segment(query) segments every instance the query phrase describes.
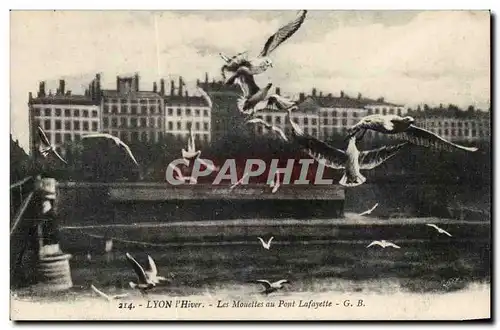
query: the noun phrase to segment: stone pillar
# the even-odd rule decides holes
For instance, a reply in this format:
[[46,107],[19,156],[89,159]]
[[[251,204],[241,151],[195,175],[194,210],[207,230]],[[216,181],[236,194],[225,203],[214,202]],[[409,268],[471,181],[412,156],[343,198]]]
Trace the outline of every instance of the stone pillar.
[[37,196],[37,235],[36,235],[38,250],[37,281],[42,291],[57,291],[69,289],[73,286],[69,262],[71,255],[63,253],[59,244],[59,226],[57,214],[54,204],[57,196],[56,191],[56,180],[51,178],[45,178],[37,177],[35,180],[35,189]]

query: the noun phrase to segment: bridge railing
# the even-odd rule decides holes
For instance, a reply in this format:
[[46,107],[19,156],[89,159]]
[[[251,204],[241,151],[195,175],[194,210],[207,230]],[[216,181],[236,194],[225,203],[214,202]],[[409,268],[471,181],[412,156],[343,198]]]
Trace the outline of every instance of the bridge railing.
[[10,185],[10,218],[11,222],[10,225],[10,233],[11,235],[15,232],[24,216],[27,209],[30,203],[33,198],[34,192],[34,179],[31,175],[23,179],[16,182]]

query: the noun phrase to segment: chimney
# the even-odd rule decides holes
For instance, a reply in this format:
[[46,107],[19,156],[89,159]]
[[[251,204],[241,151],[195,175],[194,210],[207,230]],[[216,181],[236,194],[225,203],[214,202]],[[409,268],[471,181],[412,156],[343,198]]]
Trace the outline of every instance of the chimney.
[[183,81],[182,77],[179,77],[178,95],[181,96],[183,95]]
[[319,93],[319,97],[322,98],[323,96],[323,94],[321,90]]
[[171,85],[170,94],[172,97],[175,93],[175,84],[174,80],[171,80]]
[[189,98],[188,91],[185,91],[185,96],[187,100],[188,96]]
[[32,92],[29,92],[29,101],[32,101],[33,97]]
[[137,92],[139,91],[139,76],[137,72],[134,76],[134,83],[133,90]]
[[96,93],[96,83],[94,79],[91,84],[91,88],[90,95],[93,100],[95,99]]
[[304,101],[305,97],[305,94],[304,93],[300,93],[299,96],[299,100],[300,102]]
[[361,100],[362,96],[362,94],[360,93],[358,93],[358,98],[357,96],[358,100]]
[[343,98],[345,94],[344,95],[344,91],[340,91],[340,98]]
[[120,89],[120,78],[118,75],[116,78],[116,90],[119,91]]
[[317,92],[316,88],[313,88],[312,91],[312,96],[315,97],[316,96],[316,92]]
[[64,95],[65,93],[65,80],[61,79],[60,81],[59,79],[59,89],[58,91],[60,95]]
[[89,96],[89,91],[87,87],[84,92],[85,97],[86,96]]
[[330,93],[326,96],[328,96],[328,98],[332,98],[333,97],[332,93]]
[[197,87],[201,86],[199,85],[201,84],[199,79],[197,79],[196,84]]
[[205,84],[207,87],[209,79],[208,74],[206,71],[205,76]]
[[153,92],[156,93],[157,93],[157,83],[155,82],[153,82]]
[[162,77],[160,80],[160,95],[163,95],[161,96],[165,95],[165,81]]
[[39,84],[38,98],[39,97],[44,97],[46,95],[45,92],[45,82],[43,81],[42,80]]
[[281,94],[281,92],[279,87],[277,87],[275,88],[275,92],[279,97]]
[[96,83],[96,91],[99,95],[101,91],[101,76],[98,72],[98,75],[97,73],[95,77]]

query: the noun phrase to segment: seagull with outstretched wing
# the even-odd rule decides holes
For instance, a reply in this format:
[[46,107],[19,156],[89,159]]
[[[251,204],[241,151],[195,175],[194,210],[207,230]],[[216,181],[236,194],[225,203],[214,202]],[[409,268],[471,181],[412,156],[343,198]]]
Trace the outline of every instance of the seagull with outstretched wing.
[[380,204],[376,203],[372,208],[361,213],[358,215],[362,216],[371,214],[378,206]]
[[128,282],[131,287],[131,288],[140,290],[142,294],[145,294],[147,290],[149,290],[156,286],[156,283],[149,279],[143,267],[128,253],[126,253],[126,256],[130,263],[136,274],[138,279],[137,283],[132,282]]
[[452,237],[452,235],[450,233],[434,224],[427,224],[427,226],[435,228],[438,232],[446,235]]
[[468,147],[456,144],[451,142],[432,132],[416,126],[414,125],[415,119],[410,116],[403,117],[396,115],[388,115],[374,114],[363,118],[349,129],[348,138],[354,135],[361,130],[373,130],[384,134],[388,137],[404,140],[412,144],[429,148],[440,151],[453,151],[457,149],[472,152],[479,150],[475,147]]
[[381,248],[392,247],[398,249],[401,247],[391,242],[384,240],[380,240],[382,241],[374,241],[367,246],[367,248],[373,246],[377,245],[383,247]]
[[99,139],[113,141],[116,146],[125,151],[125,152],[135,165],[139,167],[139,165],[130,148],[130,147],[117,137],[110,134],[104,133],[96,133],[92,134],[83,135],[81,140],[86,140]]
[[145,271],[146,276],[147,276],[150,281],[156,284],[160,283],[162,281],[168,281],[167,277],[159,276],[156,264],[154,260],[151,256],[148,255],[149,268],[150,269]]
[[44,158],[47,158],[51,153],[55,156],[61,161],[67,165],[67,161],[63,159],[61,155],[57,152],[53,145],[50,142],[46,134],[43,129],[39,126],[37,127],[38,135],[40,140],[39,147],[39,151]]
[[241,53],[231,58],[221,53],[219,54],[225,62],[221,69],[222,76],[225,78],[225,72],[227,71],[233,73],[243,66],[247,67],[250,71],[252,75],[261,73],[267,70],[268,68],[273,66],[272,60],[268,57],[275,49],[292,36],[301,26],[306,18],[307,10],[300,10],[294,19],[281,27],[273,35],[269,37],[259,55],[255,58],[248,60],[248,59],[245,53]]
[[101,297],[109,301],[111,301],[123,298],[128,296],[128,294],[109,295],[106,294],[98,289],[93,285],[91,285],[91,289]]
[[257,85],[253,76],[250,72],[248,68],[244,67],[240,67],[237,71],[228,81],[230,84],[234,83],[238,85],[241,89],[243,94],[238,97],[237,103],[237,107],[239,111],[245,114],[252,114],[255,112],[254,108],[261,102],[266,100],[268,96],[272,83],[268,83],[264,88],[261,88]]
[[274,238],[275,237],[271,237],[266,243],[261,237],[257,237],[260,241],[261,243],[264,248],[265,249],[269,250],[270,248],[271,243]]
[[285,279],[280,280],[272,283],[267,280],[264,280],[260,279],[262,280],[258,280],[255,282],[261,283],[264,287],[265,289],[262,293],[267,295],[268,294],[276,291],[283,288],[283,284],[289,284],[289,281]]

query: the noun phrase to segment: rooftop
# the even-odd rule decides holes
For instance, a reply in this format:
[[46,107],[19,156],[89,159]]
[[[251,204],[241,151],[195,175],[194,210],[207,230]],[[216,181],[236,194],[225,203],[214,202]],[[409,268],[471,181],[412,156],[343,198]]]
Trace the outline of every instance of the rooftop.
[[102,90],[102,96],[106,98],[119,98],[123,97],[132,98],[152,98],[161,99],[161,97],[158,93],[150,91],[132,91],[125,93],[120,93],[119,91],[115,90]]
[[51,104],[70,105],[74,104],[77,105],[96,105],[99,101],[93,100],[90,96],[80,95],[55,95],[57,94],[51,95],[49,95],[32,98],[29,101],[30,104]]

